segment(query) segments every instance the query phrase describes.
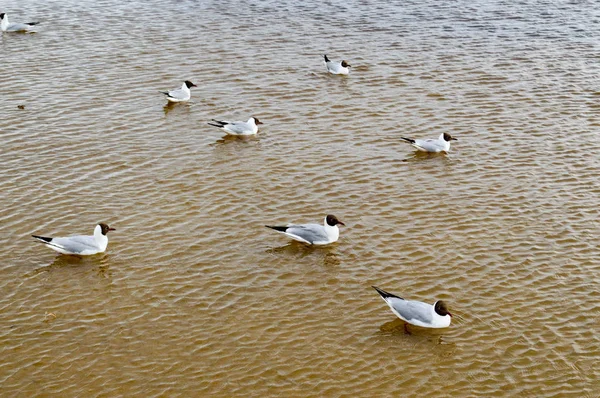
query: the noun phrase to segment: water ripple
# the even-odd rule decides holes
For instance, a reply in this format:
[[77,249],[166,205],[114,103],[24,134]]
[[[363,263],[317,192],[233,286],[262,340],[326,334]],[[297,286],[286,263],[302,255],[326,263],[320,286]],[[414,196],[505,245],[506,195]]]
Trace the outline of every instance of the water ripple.
[[[354,2],[167,2],[158,9],[136,2],[63,2],[60,6],[28,0],[4,4],[12,20],[42,20],[36,35],[0,35],[3,83],[0,234],[3,238],[4,278],[0,285],[0,339],[4,355],[0,377],[6,395],[283,396],[399,395],[448,397],[465,396],[598,396],[598,341],[594,326],[598,298],[596,261],[598,141],[596,135],[599,88],[594,51],[599,28],[579,4],[518,3]],[[449,330],[417,330],[410,336],[373,290],[371,284],[421,301],[448,300],[455,316]],[[60,257],[35,242],[28,235],[88,234],[99,220],[114,225],[107,253],[89,258]],[[346,222],[337,245],[309,249],[263,227],[270,223],[319,222],[330,212]],[[459,138],[447,156],[422,156],[398,138],[437,136],[445,131]],[[257,137],[229,138],[206,123],[212,118],[244,120],[253,114],[265,122]],[[189,103],[167,106],[159,91],[177,86],[186,78],[198,84]],[[348,59],[353,66],[349,77],[327,75],[321,59],[326,52],[332,59]]]

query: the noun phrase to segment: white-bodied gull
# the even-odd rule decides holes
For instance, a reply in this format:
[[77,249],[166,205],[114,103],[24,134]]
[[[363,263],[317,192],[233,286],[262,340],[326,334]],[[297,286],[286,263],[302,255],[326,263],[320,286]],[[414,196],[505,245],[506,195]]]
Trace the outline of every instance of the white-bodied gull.
[[[406,300],[400,297],[385,291],[375,286],[372,286],[381,296],[391,309],[396,316],[408,323],[412,325],[428,328],[444,328],[450,326],[452,314],[448,311],[445,303],[441,300],[437,301],[432,305],[423,302]],[[408,331],[405,324],[405,330]]]
[[62,254],[85,255],[91,255],[104,252],[106,250],[108,243],[107,232],[116,230],[104,223],[100,223],[95,227],[93,236],[74,236],[53,238],[34,235],[32,237],[43,243],[48,247]]
[[211,120],[216,123],[208,123],[209,125],[214,126],[220,128],[228,134],[242,136],[253,135],[257,134],[258,130],[258,125],[263,124],[258,118],[254,117],[250,117],[247,122],[237,121],[233,122],[225,121],[221,121],[214,119]]
[[182,84],[181,88],[171,90],[167,92],[160,91],[161,93],[166,95],[169,102],[184,102],[188,101],[191,97],[191,92],[190,87],[198,87],[190,81],[186,80]]
[[313,245],[326,245],[337,241],[339,237],[339,231],[338,224],[345,225],[345,224],[332,215],[326,215],[323,225],[315,224],[290,224],[286,226],[272,226],[266,225],[266,227],[273,229],[288,236],[297,241]]
[[9,23],[7,13],[0,13],[0,29],[4,32],[27,32],[32,31],[32,26],[39,24],[39,22],[17,23]]
[[349,73],[349,69],[351,66],[348,62],[344,60],[340,61],[333,61],[329,60],[329,59],[325,53],[324,57],[324,61],[326,65],[328,72],[333,74],[337,74],[346,75]]
[[420,151],[437,153],[438,152],[448,152],[450,148],[450,140],[458,140],[447,133],[443,133],[436,139],[415,139],[400,137],[403,140],[411,143],[413,147]]

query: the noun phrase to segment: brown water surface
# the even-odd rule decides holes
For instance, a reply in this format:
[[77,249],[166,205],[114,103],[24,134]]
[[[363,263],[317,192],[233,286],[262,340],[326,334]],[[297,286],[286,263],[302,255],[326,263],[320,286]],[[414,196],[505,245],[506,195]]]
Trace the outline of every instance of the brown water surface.
[[[0,188],[0,270],[0,396],[289,397],[507,397],[599,397],[599,335],[598,199],[600,80],[598,72],[600,25],[595,2],[288,1],[56,1],[8,0],[1,5],[12,21],[41,20],[37,34],[0,35]],[[415,328],[409,336],[370,285],[421,301],[446,300],[455,316],[449,329],[432,331]],[[83,258],[61,256],[34,242],[30,235],[90,234],[99,220],[114,226],[106,254]],[[292,222],[319,222],[330,212],[345,222],[338,244],[314,249],[292,242],[262,225]],[[400,137],[436,137],[445,131],[459,138],[447,156],[418,156]],[[257,137],[231,140],[206,123],[212,119],[246,120],[252,114],[265,122]],[[169,106],[158,91],[178,87],[185,78],[197,84],[189,103]],[[349,61],[353,69],[347,78],[326,74],[322,54]]]

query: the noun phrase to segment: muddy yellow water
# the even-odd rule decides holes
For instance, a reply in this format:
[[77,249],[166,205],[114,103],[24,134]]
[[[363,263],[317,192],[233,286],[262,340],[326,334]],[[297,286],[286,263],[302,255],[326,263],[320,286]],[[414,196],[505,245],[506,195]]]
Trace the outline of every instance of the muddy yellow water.
[[[36,34],[0,35],[0,396],[284,397],[596,397],[600,395],[598,222],[600,149],[597,4],[592,2],[382,1],[63,1],[7,0],[1,6],[13,22],[41,21]],[[444,298],[454,316],[450,328],[433,331],[413,327],[409,335],[370,285],[375,285],[404,297],[429,302]],[[98,221],[114,226],[106,253],[84,258],[59,255],[33,240],[29,235],[91,234]],[[338,243],[317,249],[294,243],[263,225],[321,221],[330,213],[345,222]],[[436,137],[443,132],[458,137],[447,156],[418,156],[399,137]],[[265,122],[256,138],[230,139],[206,123],[211,119],[246,120],[253,115]],[[160,91],[178,87],[186,78],[196,83],[190,103],[168,106]],[[327,75],[321,59],[326,52],[333,60],[346,59],[352,66],[349,77]]]

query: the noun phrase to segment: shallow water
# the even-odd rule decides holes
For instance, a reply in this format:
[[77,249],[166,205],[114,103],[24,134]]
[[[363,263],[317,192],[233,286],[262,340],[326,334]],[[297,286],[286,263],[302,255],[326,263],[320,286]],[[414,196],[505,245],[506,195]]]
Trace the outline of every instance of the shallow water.
[[[550,396],[597,397],[600,393],[597,239],[599,143],[598,13],[593,2],[402,2],[213,2],[169,1],[153,4],[142,2],[9,0],[2,5],[12,21],[41,20],[37,34],[1,35],[0,210],[1,264],[0,297],[0,390],[3,396],[368,396],[453,397]],[[419,301],[446,300],[455,316],[449,329],[432,331],[415,328],[410,336],[370,285]],[[99,220],[114,226],[106,254],[84,258],[60,256],[31,240],[30,235],[90,234]],[[292,242],[262,225],[292,222],[319,222],[330,212],[345,222],[338,244],[313,249]],[[206,123],[212,118],[245,120],[253,114],[265,122],[257,138],[230,139]],[[398,137],[435,137],[446,131],[459,138],[447,156],[419,156]],[[169,106],[158,91],[177,87],[187,78],[198,84],[189,103]],[[321,58],[323,54],[351,62],[349,77],[327,75]]]

